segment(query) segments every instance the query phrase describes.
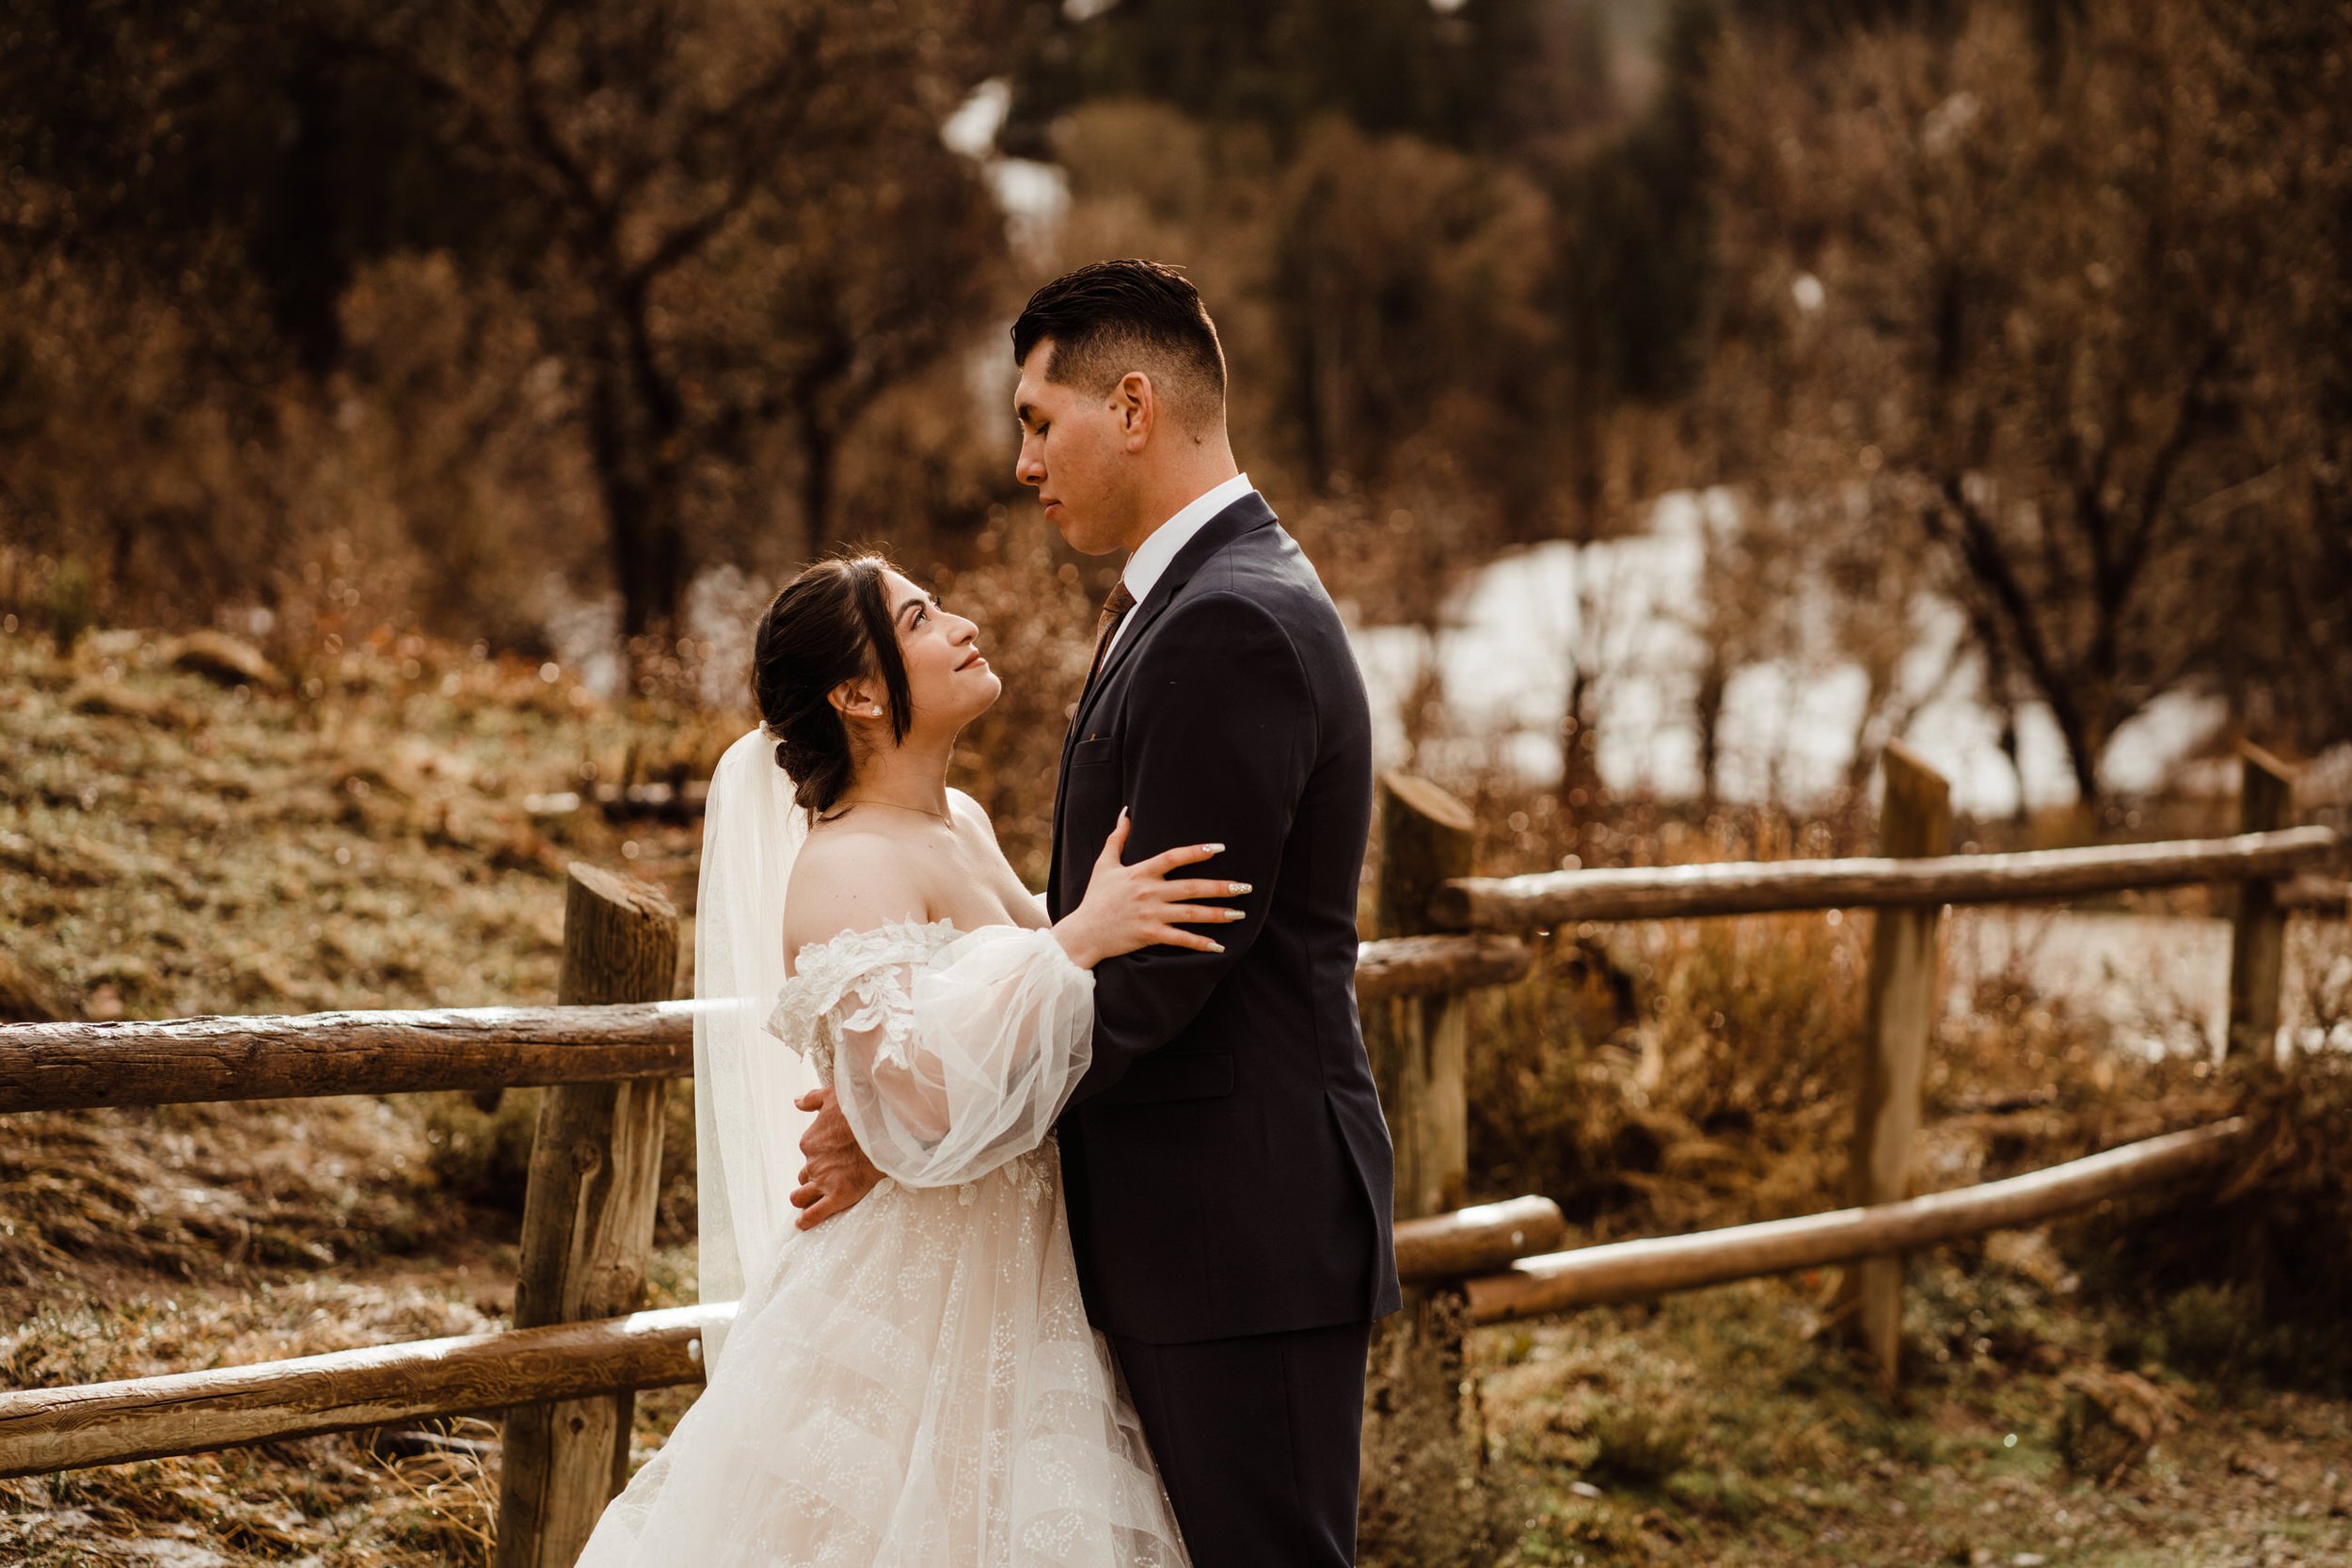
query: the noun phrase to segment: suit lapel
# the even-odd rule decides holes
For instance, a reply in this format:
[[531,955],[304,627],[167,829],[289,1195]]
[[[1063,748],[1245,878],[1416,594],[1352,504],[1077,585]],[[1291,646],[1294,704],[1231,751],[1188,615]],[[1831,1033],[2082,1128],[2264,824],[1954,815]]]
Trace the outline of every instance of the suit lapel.
[[1154,622],[1164,614],[1192,576],[1221,549],[1251,530],[1272,524],[1276,515],[1255,491],[1237,499],[1205,524],[1173,559],[1147,597],[1129,611],[1115,645],[1085,691],[1077,713],[1065,737],[1063,774],[1066,782],[1069,753],[1117,672],[1131,657]]
[[1066,913],[1060,895],[1061,866],[1065,830],[1064,805],[1069,780],[1071,757],[1077,731],[1078,717],[1074,712],[1066,731],[1057,768],[1057,786],[1051,828],[1048,871],[1048,911],[1051,918],[1057,921]]
[[1072,755],[1076,742],[1115,672],[1120,669],[1193,575],[1220,549],[1253,530],[1272,524],[1276,517],[1262,497],[1253,490],[1210,519],[1173,559],[1147,597],[1129,611],[1117,643],[1086,689],[1065,735],[1057,773],[1048,872],[1049,911],[1057,920],[1067,912],[1062,895],[1061,873],[1067,829],[1065,813]]

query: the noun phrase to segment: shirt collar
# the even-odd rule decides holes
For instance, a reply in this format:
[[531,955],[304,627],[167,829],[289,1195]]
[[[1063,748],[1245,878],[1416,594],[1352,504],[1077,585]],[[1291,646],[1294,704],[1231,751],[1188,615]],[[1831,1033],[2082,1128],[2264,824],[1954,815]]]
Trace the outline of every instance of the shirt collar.
[[1121,576],[1132,596],[1140,605],[1186,543],[1206,524],[1254,488],[1246,473],[1241,473],[1199,496],[1152,533],[1131,553]]

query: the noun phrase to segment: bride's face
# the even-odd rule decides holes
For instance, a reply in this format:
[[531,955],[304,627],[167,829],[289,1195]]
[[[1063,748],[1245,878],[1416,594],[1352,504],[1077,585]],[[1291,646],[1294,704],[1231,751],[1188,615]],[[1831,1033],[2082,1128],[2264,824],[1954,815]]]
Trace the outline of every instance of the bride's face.
[[1001,680],[979,651],[977,625],[945,609],[933,594],[894,571],[884,570],[882,578],[894,619],[916,726],[945,725],[957,730],[990,707],[1001,692]]

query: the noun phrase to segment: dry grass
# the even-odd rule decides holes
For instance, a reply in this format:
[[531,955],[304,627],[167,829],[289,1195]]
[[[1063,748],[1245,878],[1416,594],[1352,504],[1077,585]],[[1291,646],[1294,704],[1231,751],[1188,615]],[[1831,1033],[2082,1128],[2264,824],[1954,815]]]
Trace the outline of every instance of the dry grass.
[[1379,1324],[1372,1339],[1359,1496],[1359,1562],[1366,1568],[1486,1568],[1515,1532],[1513,1487],[1487,1474],[1477,1379],[1465,1361],[1461,1299],[1457,1293],[1415,1291],[1405,1310]]
[[465,1220],[436,1201],[427,1159],[431,1148],[413,1116],[381,1100],[346,1098],[328,1101],[30,1114],[11,1118],[0,1157],[0,1291],[44,1294],[126,1271],[162,1278],[220,1283],[280,1270],[333,1267],[446,1246],[461,1238]]
[[2254,1125],[2245,1148],[2217,1180],[2181,1183],[2121,1200],[2061,1227],[2060,1234],[2090,1283],[2122,1310],[2114,1358],[2127,1365],[2168,1364],[2207,1378],[2352,1394],[2352,1344],[2344,1330],[2352,1303],[2352,1056],[2328,1052],[2296,1054],[2278,1066],[2239,1064],[2174,1093],[2172,1104],[2245,1114]]
[[2169,1370],[2149,1383],[2184,1416],[2110,1487],[2069,1465],[2088,1429],[2078,1390],[2103,1365],[2105,1323],[2030,1246],[1961,1263],[1947,1254],[1915,1265],[1905,1327],[1911,1371],[1903,1399],[1883,1401],[1822,1328],[1816,1301],[1791,1281],[1765,1281],[1473,1336],[1473,1363],[1484,1383],[1491,1485],[1510,1492],[1517,1526],[1500,1568],[1699,1562],[1756,1568],[1800,1564],[2074,1564],[2134,1568],[2340,1562],[2352,1558],[2352,1408],[2284,1391],[2239,1405]]
[[24,636],[0,640],[0,880],[11,957],[90,1016],[180,1016],[206,1010],[299,1011],[342,1006],[435,1005],[551,994],[560,934],[562,864],[570,854],[614,855],[620,838],[598,820],[532,816],[527,798],[619,773],[650,716],[613,711],[575,684],[496,661],[395,641],[383,650],[340,654],[278,691],[218,686],[162,663],[165,645],[129,634],[101,633],[61,661]]
[[[0,1483],[8,1521],[0,1527],[0,1560],[30,1563],[317,1561],[376,1568],[481,1562],[496,1479],[467,1452],[384,1459],[358,1434],[350,1433]],[[214,1365],[238,1365],[354,1346],[475,1332],[493,1325],[511,1291],[511,1265],[457,1270],[430,1284],[320,1275],[282,1284],[199,1283],[172,1294],[122,1289],[51,1297],[0,1338],[0,1380],[11,1386],[56,1386]]]
[[1527,982],[1481,996],[1472,1014],[1471,1153],[1476,1179],[1489,1193],[1545,1192],[1594,1236],[1669,1233],[1738,1214],[1756,1219],[1832,1205],[1847,1132],[1838,1096],[1859,1019],[1862,945],[1847,931],[1808,915],[1746,921],[1658,925],[1558,936]]

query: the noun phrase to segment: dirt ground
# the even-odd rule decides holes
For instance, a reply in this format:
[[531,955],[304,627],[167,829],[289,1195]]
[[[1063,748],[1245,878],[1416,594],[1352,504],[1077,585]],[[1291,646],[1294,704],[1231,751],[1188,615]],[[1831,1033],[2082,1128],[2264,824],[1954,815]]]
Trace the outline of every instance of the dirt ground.
[[[1827,1277],[1765,1281],[1472,1336],[1470,1365],[1485,1469],[1459,1502],[1501,1565],[1709,1561],[2130,1566],[2352,1562],[2352,1406],[2247,1365],[2227,1332],[2229,1301],[2094,1301],[2043,1236],[2027,1234],[1914,1260],[1903,1392],[1883,1398],[1821,1328]],[[596,701],[563,673],[394,641],[260,682],[178,667],[167,643],[103,633],[64,661],[24,638],[0,638],[0,1005],[16,1016],[144,1017],[548,1000],[553,990],[566,858],[632,868],[691,904],[697,833],[690,825],[550,808],[551,796],[709,760],[739,726],[725,716]],[[0,1137],[0,1386],[42,1387],[494,1327],[511,1311],[519,1161],[532,1119],[527,1094],[486,1115],[454,1095],[17,1116]],[[349,1434],[0,1483],[0,1564],[305,1565],[398,1568],[485,1562],[496,1489],[494,1428],[455,1422],[434,1433]],[[656,1305],[691,1298],[691,1171],[674,1135],[654,1283]],[[1675,1055],[1600,1054],[1578,1081],[1594,1092],[1662,1105]],[[640,1398],[636,1449],[649,1453],[692,1396],[674,1389]],[[1578,1225],[1580,1237],[1672,1213],[1669,1172],[1645,1179],[1651,1210]],[[1940,1105],[1966,1100],[1969,1085],[1939,1083]]]

